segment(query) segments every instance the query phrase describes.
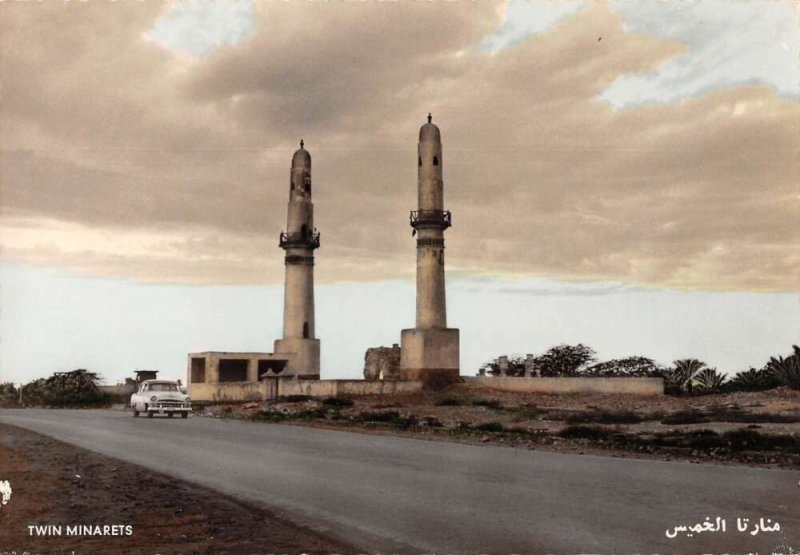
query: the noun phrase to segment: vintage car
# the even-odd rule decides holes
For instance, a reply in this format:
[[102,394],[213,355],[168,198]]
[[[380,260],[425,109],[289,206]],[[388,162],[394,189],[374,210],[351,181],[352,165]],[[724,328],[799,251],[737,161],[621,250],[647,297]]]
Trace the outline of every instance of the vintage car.
[[171,416],[178,412],[182,418],[187,418],[192,409],[190,397],[182,391],[179,382],[164,380],[146,380],[140,384],[138,391],[131,395],[130,406],[134,417],[138,417],[140,412],[146,413],[148,417],[152,417],[156,414]]

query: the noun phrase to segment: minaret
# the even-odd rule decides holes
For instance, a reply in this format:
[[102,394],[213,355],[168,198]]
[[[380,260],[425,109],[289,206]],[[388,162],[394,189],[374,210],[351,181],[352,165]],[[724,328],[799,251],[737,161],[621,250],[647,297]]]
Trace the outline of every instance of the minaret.
[[416,301],[416,328],[402,330],[400,371],[403,378],[429,380],[435,375],[445,376],[451,381],[459,378],[459,330],[447,328],[445,292],[444,239],[444,230],[451,226],[451,213],[444,209],[443,192],[443,161],[440,129],[432,123],[430,113],[427,123],[420,127],[418,149],[418,209],[410,213],[410,224],[417,238]]
[[280,234],[280,247],[285,250],[285,278],[284,303],[283,338],[275,341],[274,353],[289,355],[285,374],[312,378],[320,375],[320,342],[315,337],[314,286],[313,274],[314,266],[314,250],[320,246],[320,236],[313,223],[313,213],[311,175],[311,157],[301,140],[299,149],[294,153],[290,173],[290,185],[286,232]]

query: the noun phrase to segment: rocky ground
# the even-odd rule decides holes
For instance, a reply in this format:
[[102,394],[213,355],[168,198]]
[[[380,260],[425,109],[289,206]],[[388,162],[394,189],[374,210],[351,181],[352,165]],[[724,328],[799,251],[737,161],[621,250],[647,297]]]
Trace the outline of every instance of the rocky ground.
[[206,406],[196,414],[212,417],[232,417],[374,433],[388,433],[429,439],[480,444],[495,444],[552,451],[695,461],[756,466],[800,467],[800,391],[783,388],[762,392],[744,392],[696,396],[639,397],[602,394],[547,395],[514,393],[485,390],[477,392],[462,385],[454,385],[442,391],[395,396],[316,400],[299,397],[286,398],[275,402]]
[[[0,554],[24,553],[109,554],[271,553],[276,554],[303,553],[354,553],[355,549],[336,539],[294,524],[278,515],[198,486],[176,480],[140,467],[84,450],[23,429],[0,424],[0,480],[8,480],[12,486],[12,495],[7,505],[0,507]],[[66,525],[132,525],[132,536],[66,536]],[[34,524],[63,525],[62,536],[38,537],[29,534],[28,526]]]

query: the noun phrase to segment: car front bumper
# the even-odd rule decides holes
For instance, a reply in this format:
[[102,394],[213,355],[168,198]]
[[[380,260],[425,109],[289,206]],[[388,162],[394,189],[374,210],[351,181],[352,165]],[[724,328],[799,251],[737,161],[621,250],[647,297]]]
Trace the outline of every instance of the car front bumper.
[[171,412],[192,412],[191,406],[167,405],[151,405],[147,407],[147,411],[150,412],[161,413],[165,414]]

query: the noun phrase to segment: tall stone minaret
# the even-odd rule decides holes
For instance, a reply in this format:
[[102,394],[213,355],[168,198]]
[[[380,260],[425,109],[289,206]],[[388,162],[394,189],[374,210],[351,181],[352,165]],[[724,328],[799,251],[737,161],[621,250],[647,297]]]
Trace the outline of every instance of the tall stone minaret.
[[311,174],[311,158],[301,139],[299,148],[293,155],[290,176],[290,186],[286,232],[280,234],[280,247],[285,250],[285,278],[284,303],[283,338],[275,341],[274,354],[289,355],[285,374],[307,377],[320,377],[320,342],[315,336],[314,285],[313,275],[314,265],[314,250],[320,246],[320,237],[313,223],[313,214]]
[[410,213],[410,223],[417,237],[416,302],[416,328],[402,330],[400,371],[403,378],[428,380],[437,375],[453,380],[459,377],[459,330],[447,328],[445,292],[444,231],[451,226],[451,213],[444,209],[443,192],[443,161],[440,129],[431,122],[432,118],[429,113],[427,123],[420,127],[418,149],[418,209]]

